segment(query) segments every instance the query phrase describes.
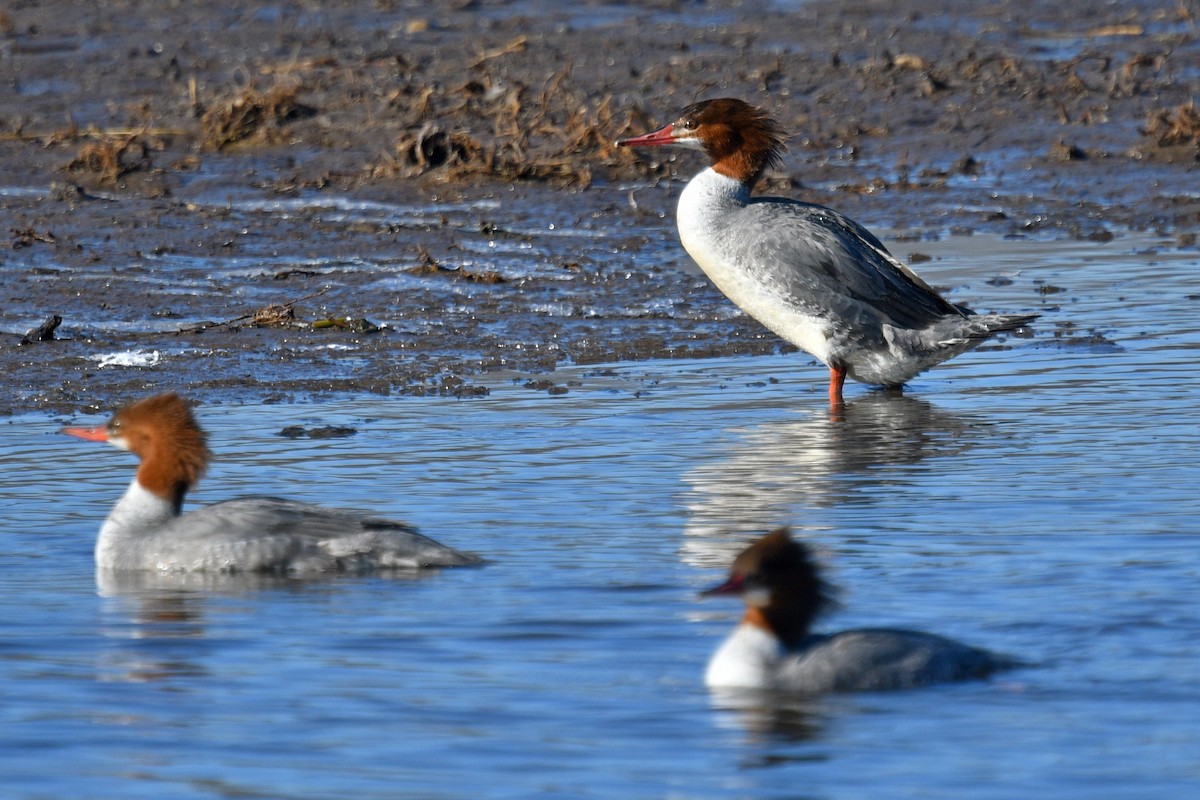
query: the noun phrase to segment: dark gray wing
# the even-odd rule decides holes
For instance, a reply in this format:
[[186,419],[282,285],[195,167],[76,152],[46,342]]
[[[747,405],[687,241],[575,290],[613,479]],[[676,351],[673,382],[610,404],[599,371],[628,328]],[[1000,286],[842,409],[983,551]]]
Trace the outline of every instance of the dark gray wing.
[[876,237],[850,218],[823,206],[778,198],[755,198],[739,213],[736,236],[743,237],[748,257],[748,270],[755,264],[765,265],[772,275],[762,277],[798,306],[859,324],[886,322],[901,328],[923,329],[948,316],[961,317],[971,313],[945,300],[909,268],[893,257]]
[[799,655],[800,661],[809,673],[820,676],[821,683],[830,691],[867,691],[901,689],[939,683],[981,678],[1015,664],[990,652],[928,633],[888,629],[860,629],[813,637],[800,645],[809,649]]

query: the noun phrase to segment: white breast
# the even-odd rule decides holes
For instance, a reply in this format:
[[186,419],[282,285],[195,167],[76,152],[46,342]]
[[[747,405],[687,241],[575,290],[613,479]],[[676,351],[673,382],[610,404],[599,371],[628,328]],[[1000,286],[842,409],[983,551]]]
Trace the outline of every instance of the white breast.
[[[683,247],[722,293],[746,313],[780,336],[826,363],[829,353],[827,324],[787,300],[778,287],[759,277],[771,269],[748,270],[744,262],[747,257],[745,243],[739,241],[738,228],[733,216],[749,202],[749,191],[742,183],[708,168],[693,178],[681,194],[677,210],[677,223]],[[772,265],[772,268],[786,268],[786,265]]]
[[781,645],[773,635],[759,627],[741,623],[715,652],[708,665],[705,676],[705,684],[710,687],[723,687],[761,689],[770,688],[774,682],[774,674],[781,658]]
[[124,563],[131,545],[136,544],[140,538],[160,529],[176,516],[173,505],[143,487],[135,478],[123,496],[113,508],[101,528],[95,547],[96,566],[103,569],[141,566]]

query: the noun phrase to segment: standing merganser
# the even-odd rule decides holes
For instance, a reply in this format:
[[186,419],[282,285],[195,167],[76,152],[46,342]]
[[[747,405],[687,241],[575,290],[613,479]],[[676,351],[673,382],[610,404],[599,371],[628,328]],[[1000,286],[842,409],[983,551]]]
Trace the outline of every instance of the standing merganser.
[[995,333],[1018,329],[1038,315],[976,314],[943,298],[909,268],[891,255],[874,235],[846,216],[823,206],[781,198],[751,196],[752,189],[766,167],[780,163],[786,137],[781,127],[764,112],[738,99],[724,98],[696,103],[684,109],[676,121],[648,134],[617,141],[617,146],[674,146],[703,150],[713,163],[689,181],[678,202],[677,222],[683,247],[720,290],[741,309],[775,333],[819,359],[830,368],[829,396],[832,403],[841,404],[844,378],[895,388],[925,369],[968,350]]
[[119,410],[106,425],[95,428],[63,427],[62,432],[92,441],[106,442],[137,455],[141,462],[132,484],[107,517],[95,545],[96,567],[103,570],[258,572],[305,574],[329,571],[469,565],[480,563],[479,557],[442,546],[403,523],[271,497],[256,496],[231,499],[181,514],[184,496],[205,471],[210,455],[204,435],[186,402],[173,392],[142,399]]
[[931,634],[906,630],[864,629],[828,634],[810,634],[812,623],[834,604],[831,587],[822,579],[806,545],[791,539],[787,528],[779,528],[760,539],[736,557],[728,580],[701,595],[740,595],[748,607],[741,623],[715,653],[706,670],[705,683],[712,688],[761,689],[810,694],[897,689],[982,677],[1013,664],[986,651]]

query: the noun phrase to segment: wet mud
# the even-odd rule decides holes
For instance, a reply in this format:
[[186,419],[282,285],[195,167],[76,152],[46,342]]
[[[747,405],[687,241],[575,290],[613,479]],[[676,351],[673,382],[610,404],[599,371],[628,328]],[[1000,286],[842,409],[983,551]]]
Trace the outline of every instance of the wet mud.
[[[949,14],[927,0],[859,4],[646,2],[268,3],[50,2],[9,4],[0,15],[0,262],[0,369],[6,377],[0,412],[96,410],[169,386],[208,402],[287,401],[343,393],[481,395],[481,376],[503,371],[533,391],[568,392],[553,372],[558,364],[775,352],[791,348],[734,310],[701,276],[677,244],[671,212],[681,182],[701,166],[697,154],[617,151],[616,137],[646,131],[695,99],[731,94],[765,106],[793,133],[784,167],[767,175],[762,189],[832,205],[891,237],[896,254],[919,262],[920,240],[952,233],[1109,239],[1137,229],[1168,233],[1182,248],[1195,248],[1200,222],[1200,42],[1200,7],[1194,2],[969,3]],[[1046,292],[1030,282],[1031,307]]]

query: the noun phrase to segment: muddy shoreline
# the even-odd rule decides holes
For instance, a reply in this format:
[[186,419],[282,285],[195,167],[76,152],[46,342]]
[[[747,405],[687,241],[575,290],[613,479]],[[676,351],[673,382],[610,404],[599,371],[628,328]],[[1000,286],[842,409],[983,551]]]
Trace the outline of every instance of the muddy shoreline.
[[[0,16],[0,195],[8,246],[0,249],[0,367],[7,378],[0,413],[97,411],[153,390],[176,387],[206,402],[279,401],[341,393],[479,395],[478,376],[497,370],[529,377],[531,391],[561,391],[552,373],[557,364],[774,352],[790,348],[735,311],[696,271],[676,242],[671,214],[680,181],[699,166],[692,154],[633,154],[611,146],[616,136],[645,131],[696,98],[730,94],[767,106],[793,134],[785,167],[768,175],[763,189],[833,205],[879,231],[906,258],[923,238],[970,233],[1110,239],[1132,230],[1154,230],[1193,250],[1200,227],[1200,119],[1190,102],[1200,91],[1200,10],[1195,3],[1095,2],[1031,9],[1020,3],[968,4],[951,16],[920,0],[876,4],[782,3],[752,14],[743,3],[448,3],[431,12],[425,4],[357,3],[17,3]],[[57,314],[63,319],[52,340],[20,345],[23,334]],[[139,353],[145,366],[101,367],[104,356]]]

